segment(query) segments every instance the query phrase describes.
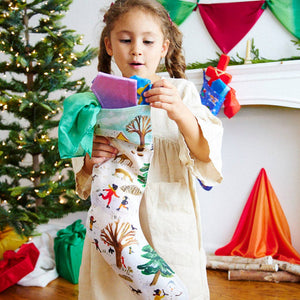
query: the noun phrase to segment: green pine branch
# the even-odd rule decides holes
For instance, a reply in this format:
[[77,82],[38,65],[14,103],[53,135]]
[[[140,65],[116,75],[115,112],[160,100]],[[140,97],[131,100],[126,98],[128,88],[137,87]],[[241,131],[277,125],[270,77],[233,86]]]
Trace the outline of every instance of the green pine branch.
[[0,52],[3,59],[0,63],[0,134],[1,138],[0,143],[0,208],[1,228],[8,226],[14,227],[18,233],[30,234],[36,225],[45,221],[50,217],[59,217],[70,211],[87,209],[89,201],[83,203],[75,193],[75,182],[73,173],[70,169],[71,164],[70,160],[61,160],[58,151],[58,140],[53,134],[57,129],[66,93],[75,93],[89,90],[84,78],[74,79],[72,73],[77,69],[88,65],[93,58],[97,55],[97,51],[89,46],[80,51],[78,47],[82,47],[82,35],[78,34],[61,23],[72,1],[68,0],[37,0],[29,1],[17,0],[5,1],[0,1]]
[[[264,63],[273,62],[277,62],[293,60],[300,60],[300,56],[294,56],[286,58],[276,59],[277,60],[272,59],[268,59],[260,56],[259,49],[257,48],[256,47],[254,43],[254,39],[252,39],[251,44],[251,48],[250,52],[252,57],[252,61],[251,59],[252,64]],[[204,69],[208,67],[209,66],[217,67],[221,54],[221,53],[216,52],[217,58],[208,60],[208,61],[203,63],[197,62],[191,63],[187,65],[187,70],[194,69]],[[237,55],[236,53],[237,58],[233,57],[231,57],[228,65],[240,65],[244,64],[245,60],[244,58],[237,53]],[[297,46],[297,50],[300,50],[300,40],[296,40],[298,41],[291,41]]]

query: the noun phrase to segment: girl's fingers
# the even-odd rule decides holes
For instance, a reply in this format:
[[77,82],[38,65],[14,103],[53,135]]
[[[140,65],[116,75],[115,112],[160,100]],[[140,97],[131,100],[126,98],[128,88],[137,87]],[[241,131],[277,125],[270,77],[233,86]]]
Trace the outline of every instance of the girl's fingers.
[[118,150],[116,148],[110,145],[97,143],[93,143],[93,151],[98,151],[109,152],[114,153]]
[[102,136],[94,136],[93,146],[92,155],[94,157],[104,157],[108,158],[113,157],[118,153],[118,150],[114,147],[110,145],[110,143],[109,139]]
[[164,79],[161,79],[157,81],[152,84],[152,88],[164,87],[165,88],[171,88],[174,86],[172,85]]
[[111,158],[115,157],[118,152],[118,150],[114,147],[110,145],[110,141],[109,138],[104,137],[95,135],[93,139],[93,143],[92,156],[90,158],[88,154],[86,154],[84,162],[84,168],[87,173],[91,175],[93,167],[95,164],[101,164]]
[[[144,96],[150,100],[149,102],[154,100],[157,101],[161,100],[162,101],[169,101],[175,98],[175,99],[179,97],[179,95],[177,89],[170,83],[163,79],[162,79],[153,83],[152,88],[146,92],[145,91]],[[157,98],[157,96],[162,96],[161,98]]]
[[153,107],[163,109],[167,111],[171,110],[172,107],[171,104],[164,102],[156,101],[158,102],[154,102],[150,104]]
[[103,136],[95,135],[94,134],[93,142],[98,143],[106,144],[110,144],[110,140],[107,138]]
[[153,88],[145,93],[146,101],[150,102],[148,103],[159,101],[170,103],[173,101],[174,97],[174,92],[172,89],[163,87],[155,87],[157,88]]
[[100,157],[94,157],[91,159],[91,163],[94,165],[95,164],[101,164],[109,159],[108,157],[103,157],[104,156]]
[[104,157],[108,158],[115,157],[117,153],[118,152],[113,151],[109,151],[101,150],[93,149],[92,154],[93,157]]
[[147,99],[150,104],[153,103],[157,102],[172,103],[173,101],[173,97],[159,94],[159,95],[152,96],[148,98]]
[[173,88],[164,86],[155,86],[157,87],[152,87],[151,89],[144,93],[145,98],[146,97],[149,97],[161,94],[164,95],[172,96],[174,93],[175,92]]

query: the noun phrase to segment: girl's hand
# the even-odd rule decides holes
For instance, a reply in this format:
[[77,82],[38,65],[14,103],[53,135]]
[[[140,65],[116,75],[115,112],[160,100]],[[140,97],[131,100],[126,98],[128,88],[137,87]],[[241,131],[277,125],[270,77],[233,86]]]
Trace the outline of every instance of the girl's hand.
[[180,131],[184,137],[187,144],[191,152],[200,160],[206,162],[210,162],[209,154],[210,152],[208,144],[206,140],[203,135],[202,130],[199,125],[194,115],[183,102],[180,96],[178,91],[175,86],[163,79],[153,82],[152,89],[144,93],[147,102],[149,102],[152,107],[158,108],[166,110],[169,118],[175,121]]
[[99,136],[95,135],[93,141],[92,157],[90,158],[88,154],[87,153],[84,160],[84,164],[83,168],[86,173],[91,174],[94,164],[102,163],[111,158],[115,157],[118,152],[118,150],[114,147],[110,145],[110,141],[107,137]]
[[184,114],[189,114],[189,110],[184,104],[177,90],[177,88],[170,83],[163,79],[153,82],[152,88],[148,91],[144,93],[147,102],[149,102],[152,107],[158,108],[166,110],[168,117],[176,122],[184,118]]

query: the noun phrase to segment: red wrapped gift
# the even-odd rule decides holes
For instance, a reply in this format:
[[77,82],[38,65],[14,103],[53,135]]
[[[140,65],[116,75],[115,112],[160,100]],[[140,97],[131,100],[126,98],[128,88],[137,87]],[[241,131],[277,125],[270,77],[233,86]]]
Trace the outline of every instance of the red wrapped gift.
[[39,251],[33,243],[23,244],[20,249],[16,252],[9,250],[6,251],[3,256],[3,260],[0,261],[0,292],[17,283],[21,279],[28,274],[34,270],[37,260],[39,256]]
[[224,54],[223,53],[220,57],[220,59],[216,68],[210,66],[209,65],[206,71],[206,75],[211,78],[210,79],[208,83],[209,83],[210,86],[212,82],[218,79],[221,79],[225,84],[229,84],[231,82],[232,76],[229,74],[225,72],[225,71],[230,60],[230,57]]

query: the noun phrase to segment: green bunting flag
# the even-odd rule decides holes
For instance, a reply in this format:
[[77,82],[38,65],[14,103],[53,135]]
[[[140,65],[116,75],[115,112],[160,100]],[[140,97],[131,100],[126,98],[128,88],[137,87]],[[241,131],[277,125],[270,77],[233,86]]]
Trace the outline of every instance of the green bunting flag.
[[186,19],[193,11],[197,6],[197,3],[189,2],[190,1],[176,0],[156,0],[159,2],[164,6],[169,13],[172,20],[175,24],[179,25],[183,23]]
[[267,0],[267,4],[271,11],[275,16],[282,24],[286,29],[299,39],[300,39],[300,0]]

